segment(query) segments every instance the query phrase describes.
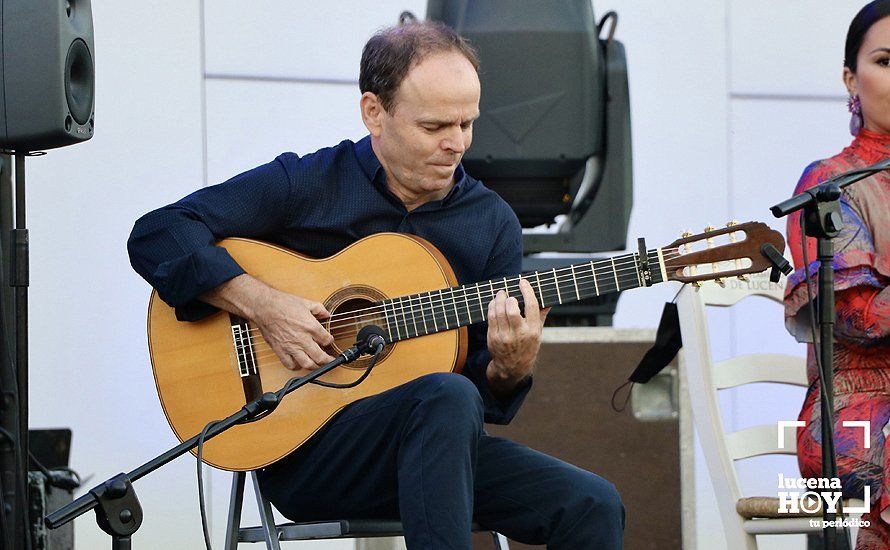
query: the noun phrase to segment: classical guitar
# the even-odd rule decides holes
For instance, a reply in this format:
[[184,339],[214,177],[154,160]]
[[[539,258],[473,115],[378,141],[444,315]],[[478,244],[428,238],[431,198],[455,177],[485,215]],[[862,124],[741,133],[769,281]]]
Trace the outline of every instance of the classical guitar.
[[[332,315],[321,323],[337,340],[329,352],[333,357],[353,344],[358,330],[367,325],[379,325],[388,342],[369,377],[356,387],[340,390],[310,384],[285,398],[274,413],[261,420],[235,428],[207,442],[203,452],[205,462],[227,470],[249,470],[268,465],[295,450],[346,405],[430,373],[460,371],[467,352],[467,326],[486,320],[488,302],[502,289],[521,300],[517,276],[459,285],[445,257],[425,240],[407,234],[381,233],[360,240],[330,258],[312,259],[271,244],[236,237],[219,242],[245,270],[274,288],[323,303]],[[196,435],[211,420],[224,418],[264,391],[276,391],[291,377],[306,373],[285,368],[252,322],[222,311],[196,323],[177,322],[173,310],[153,292],[149,303],[148,330],[151,360],[160,401],[170,424],[180,441]],[[784,252],[783,236],[761,223],[750,222],[682,237],[665,247],[648,250],[640,240],[640,251],[549,270],[522,274],[531,284],[542,307],[669,281],[694,282],[763,271],[772,265],[759,249],[765,242]],[[364,358],[324,375],[323,381],[344,384],[356,380],[368,366],[369,359]]]

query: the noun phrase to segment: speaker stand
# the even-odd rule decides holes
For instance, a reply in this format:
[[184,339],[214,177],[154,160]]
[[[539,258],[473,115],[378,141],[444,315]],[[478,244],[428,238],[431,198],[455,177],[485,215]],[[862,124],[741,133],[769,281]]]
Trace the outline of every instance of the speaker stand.
[[[14,438],[9,444],[13,446],[14,468],[8,469],[15,474],[2,480],[15,485],[3,488],[6,494],[15,494],[14,502],[4,504],[13,506],[11,510],[2,510],[7,520],[5,527],[9,530],[3,542],[12,544],[11,549],[31,549],[31,543],[29,519],[29,504],[27,481],[29,451],[28,430],[28,298],[29,276],[29,240],[26,224],[25,177],[25,159],[30,153],[18,151],[14,153],[14,185],[9,181],[9,189],[4,189],[1,194],[5,197],[11,197],[14,190],[15,220],[8,242],[9,276],[9,286],[14,289],[14,309],[12,319],[12,330],[15,350],[14,363],[9,366],[9,373],[4,373],[3,381],[16,381],[3,389],[4,408],[15,418],[5,430],[10,431],[6,436]],[[5,338],[7,327],[1,321]],[[4,322],[10,318],[5,316]]]

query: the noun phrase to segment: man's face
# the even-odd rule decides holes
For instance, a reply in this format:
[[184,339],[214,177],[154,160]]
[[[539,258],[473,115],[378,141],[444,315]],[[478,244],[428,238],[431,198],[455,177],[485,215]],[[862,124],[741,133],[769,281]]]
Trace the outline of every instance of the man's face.
[[455,170],[472,140],[472,123],[479,115],[480,83],[473,65],[457,51],[431,55],[409,70],[396,93],[394,104],[388,112],[381,109],[376,118],[378,125],[369,125],[377,154],[388,175],[388,187],[410,207],[443,197],[451,187]]

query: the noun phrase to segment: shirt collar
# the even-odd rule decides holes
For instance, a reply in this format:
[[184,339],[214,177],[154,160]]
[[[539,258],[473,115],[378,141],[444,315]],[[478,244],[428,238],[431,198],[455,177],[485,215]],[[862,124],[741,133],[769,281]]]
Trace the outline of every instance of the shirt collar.
[[[355,153],[359,163],[363,171],[370,181],[379,187],[386,190],[385,172],[371,145],[371,140],[369,135],[355,143]],[[454,197],[461,192],[466,185],[467,176],[462,164],[458,164],[454,174],[455,184],[446,196],[440,201],[443,205],[448,203]]]

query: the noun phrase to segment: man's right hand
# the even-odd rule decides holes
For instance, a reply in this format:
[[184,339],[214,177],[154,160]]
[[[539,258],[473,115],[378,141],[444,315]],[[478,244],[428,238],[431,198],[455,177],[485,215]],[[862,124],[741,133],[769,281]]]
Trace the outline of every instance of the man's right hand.
[[267,287],[268,291],[258,300],[252,320],[257,325],[267,342],[285,366],[291,369],[315,369],[333,360],[321,347],[333,345],[334,337],[318,322],[331,316],[322,304],[289,294]]
[[333,360],[322,348],[333,344],[334,338],[318,321],[331,315],[321,303],[312,301],[277,290],[244,273],[226,282],[201,296],[201,300],[227,311],[248,319],[259,328],[264,338],[283,364],[290,369],[315,369]]

